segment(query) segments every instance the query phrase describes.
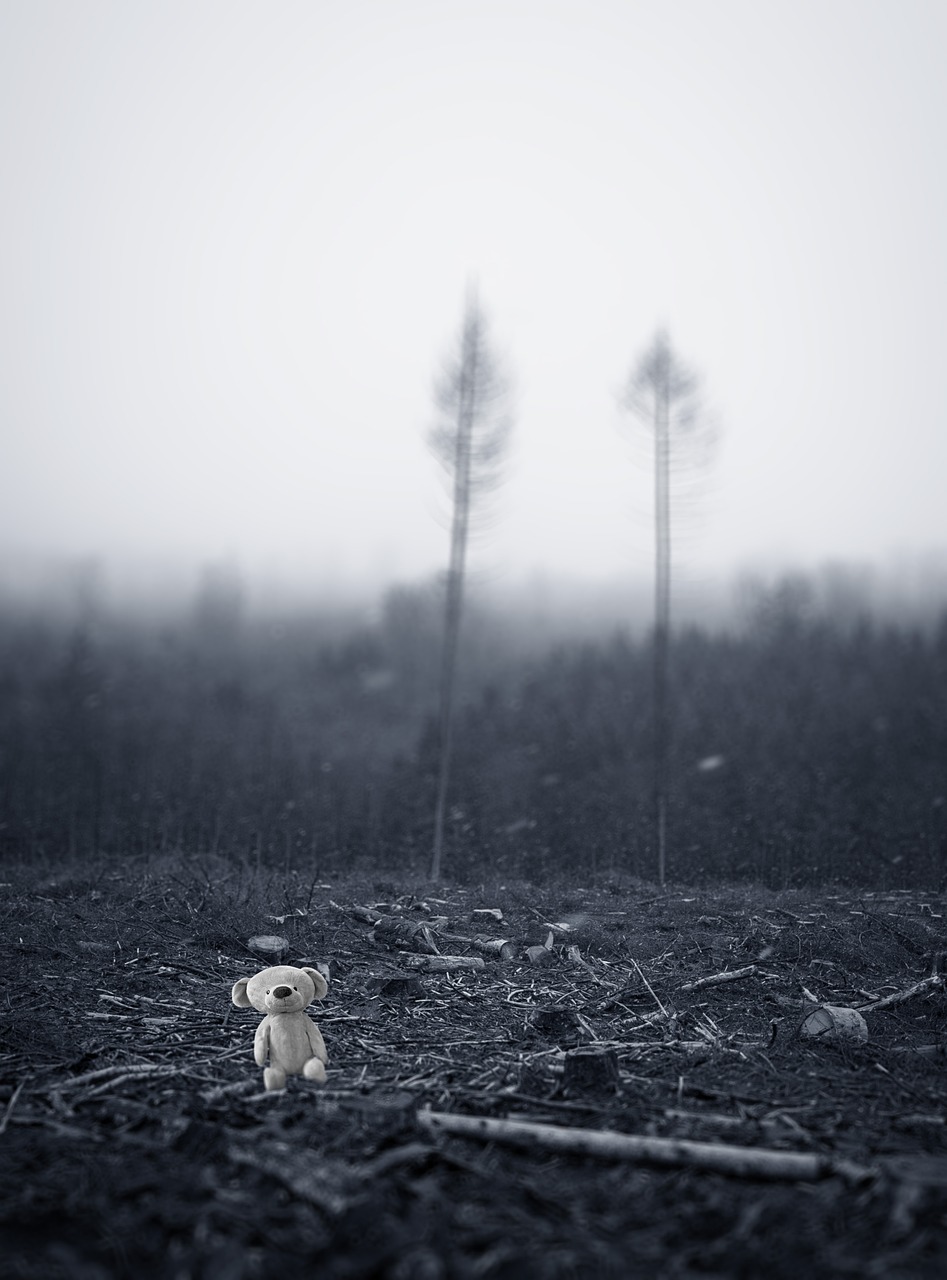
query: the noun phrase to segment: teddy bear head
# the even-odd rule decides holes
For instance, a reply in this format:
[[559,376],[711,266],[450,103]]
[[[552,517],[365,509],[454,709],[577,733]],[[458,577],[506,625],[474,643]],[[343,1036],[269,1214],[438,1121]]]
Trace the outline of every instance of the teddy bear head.
[[324,998],[328,989],[326,979],[314,968],[299,968],[281,965],[267,968],[248,978],[242,978],[232,987],[232,1001],[238,1007],[253,1007],[263,1014],[296,1012],[303,1010],[314,1000]]

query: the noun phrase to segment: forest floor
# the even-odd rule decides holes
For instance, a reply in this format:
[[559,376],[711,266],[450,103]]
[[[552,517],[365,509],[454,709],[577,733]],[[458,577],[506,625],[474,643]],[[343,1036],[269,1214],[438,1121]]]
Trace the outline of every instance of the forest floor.
[[[309,1275],[434,1280],[597,1276],[940,1277],[947,1275],[947,997],[941,978],[947,946],[947,905],[942,894],[849,891],[773,893],[748,887],[659,890],[639,882],[570,889],[512,884],[459,888],[316,879],[200,859],[35,874],[13,867],[0,874],[0,1248],[5,1276],[39,1280],[159,1277],[175,1280],[248,1280]],[[325,1086],[292,1077],[285,1092],[266,1093],[251,1050],[259,1013],[231,1005],[232,983],[266,965],[251,937],[282,935],[287,963],[328,965],[329,995],[312,1009],[331,1057]],[[586,1131],[663,1140],[592,1154],[551,1147]],[[813,1013],[821,1005],[861,1009],[868,1039],[845,1038],[827,1013]],[[534,1123],[457,1134],[448,1127],[459,1116]],[[821,1019],[825,1035],[800,1034]]]

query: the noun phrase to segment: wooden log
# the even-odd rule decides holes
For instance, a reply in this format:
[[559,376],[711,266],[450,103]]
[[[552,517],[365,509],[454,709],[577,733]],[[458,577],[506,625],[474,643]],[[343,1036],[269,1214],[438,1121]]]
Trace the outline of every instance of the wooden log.
[[508,939],[492,939],[481,937],[476,937],[471,940],[474,947],[480,952],[490,958],[506,962],[512,961],[515,956],[514,948]]
[[838,1175],[854,1183],[875,1176],[877,1169],[819,1155],[618,1133],[580,1128],[564,1128],[546,1124],[435,1112],[425,1108],[418,1112],[417,1119],[420,1126],[428,1131],[576,1155],[618,1160],[634,1160],[669,1167],[686,1167],[738,1177],[767,1180],[812,1181]]
[[382,917],[381,913],[373,909],[355,903],[350,909],[350,914],[356,919],[373,925],[379,921]]
[[376,941],[390,948],[413,951],[431,955],[437,954],[438,948],[434,942],[431,930],[425,923],[398,916],[382,916],[374,925],[373,937]]
[[483,959],[478,956],[413,955],[406,955],[401,962],[407,967],[425,972],[444,972],[463,969],[481,969],[485,966]]
[[458,944],[474,948],[482,954],[494,959],[505,961],[512,961],[515,957],[515,950],[509,939],[490,938],[479,935],[475,936],[467,936],[444,932],[438,932],[437,936],[439,940],[445,943]]

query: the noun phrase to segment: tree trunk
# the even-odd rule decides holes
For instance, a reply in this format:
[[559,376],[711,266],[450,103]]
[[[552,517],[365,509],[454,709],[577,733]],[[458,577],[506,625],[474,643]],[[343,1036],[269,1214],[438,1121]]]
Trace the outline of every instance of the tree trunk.
[[654,723],[654,797],[658,860],[658,877],[660,885],[664,887],[666,877],[669,731],[668,672],[670,634],[670,556],[671,550],[669,480],[670,460],[669,417],[669,389],[666,379],[655,388],[655,613],[653,687]]
[[440,686],[439,737],[439,762],[433,845],[430,878],[435,881],[440,878],[443,855],[444,830],[453,741],[454,700],[471,498],[471,449],[474,412],[474,392],[477,382],[477,335],[471,331],[470,317],[473,313],[468,309],[468,323],[465,329],[458,412],[454,474],[453,512],[450,557],[446,584],[445,627]]

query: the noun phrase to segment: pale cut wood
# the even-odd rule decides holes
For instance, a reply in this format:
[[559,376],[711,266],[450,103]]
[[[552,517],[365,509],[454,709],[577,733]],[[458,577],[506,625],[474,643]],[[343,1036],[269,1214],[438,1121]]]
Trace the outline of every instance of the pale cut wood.
[[248,939],[247,948],[259,957],[279,963],[288,952],[291,944],[288,939],[279,935],[257,935]]
[[478,937],[471,940],[474,947],[483,954],[491,958],[497,959],[508,962],[515,958],[514,948],[508,939],[493,939]]
[[426,1130],[526,1147],[608,1159],[633,1160],[673,1167],[688,1167],[740,1177],[789,1181],[812,1181],[839,1175],[851,1181],[861,1181],[875,1175],[876,1169],[846,1161],[810,1154],[609,1132],[579,1128],[563,1128],[547,1124],[435,1112],[423,1108],[417,1115],[418,1123]]

